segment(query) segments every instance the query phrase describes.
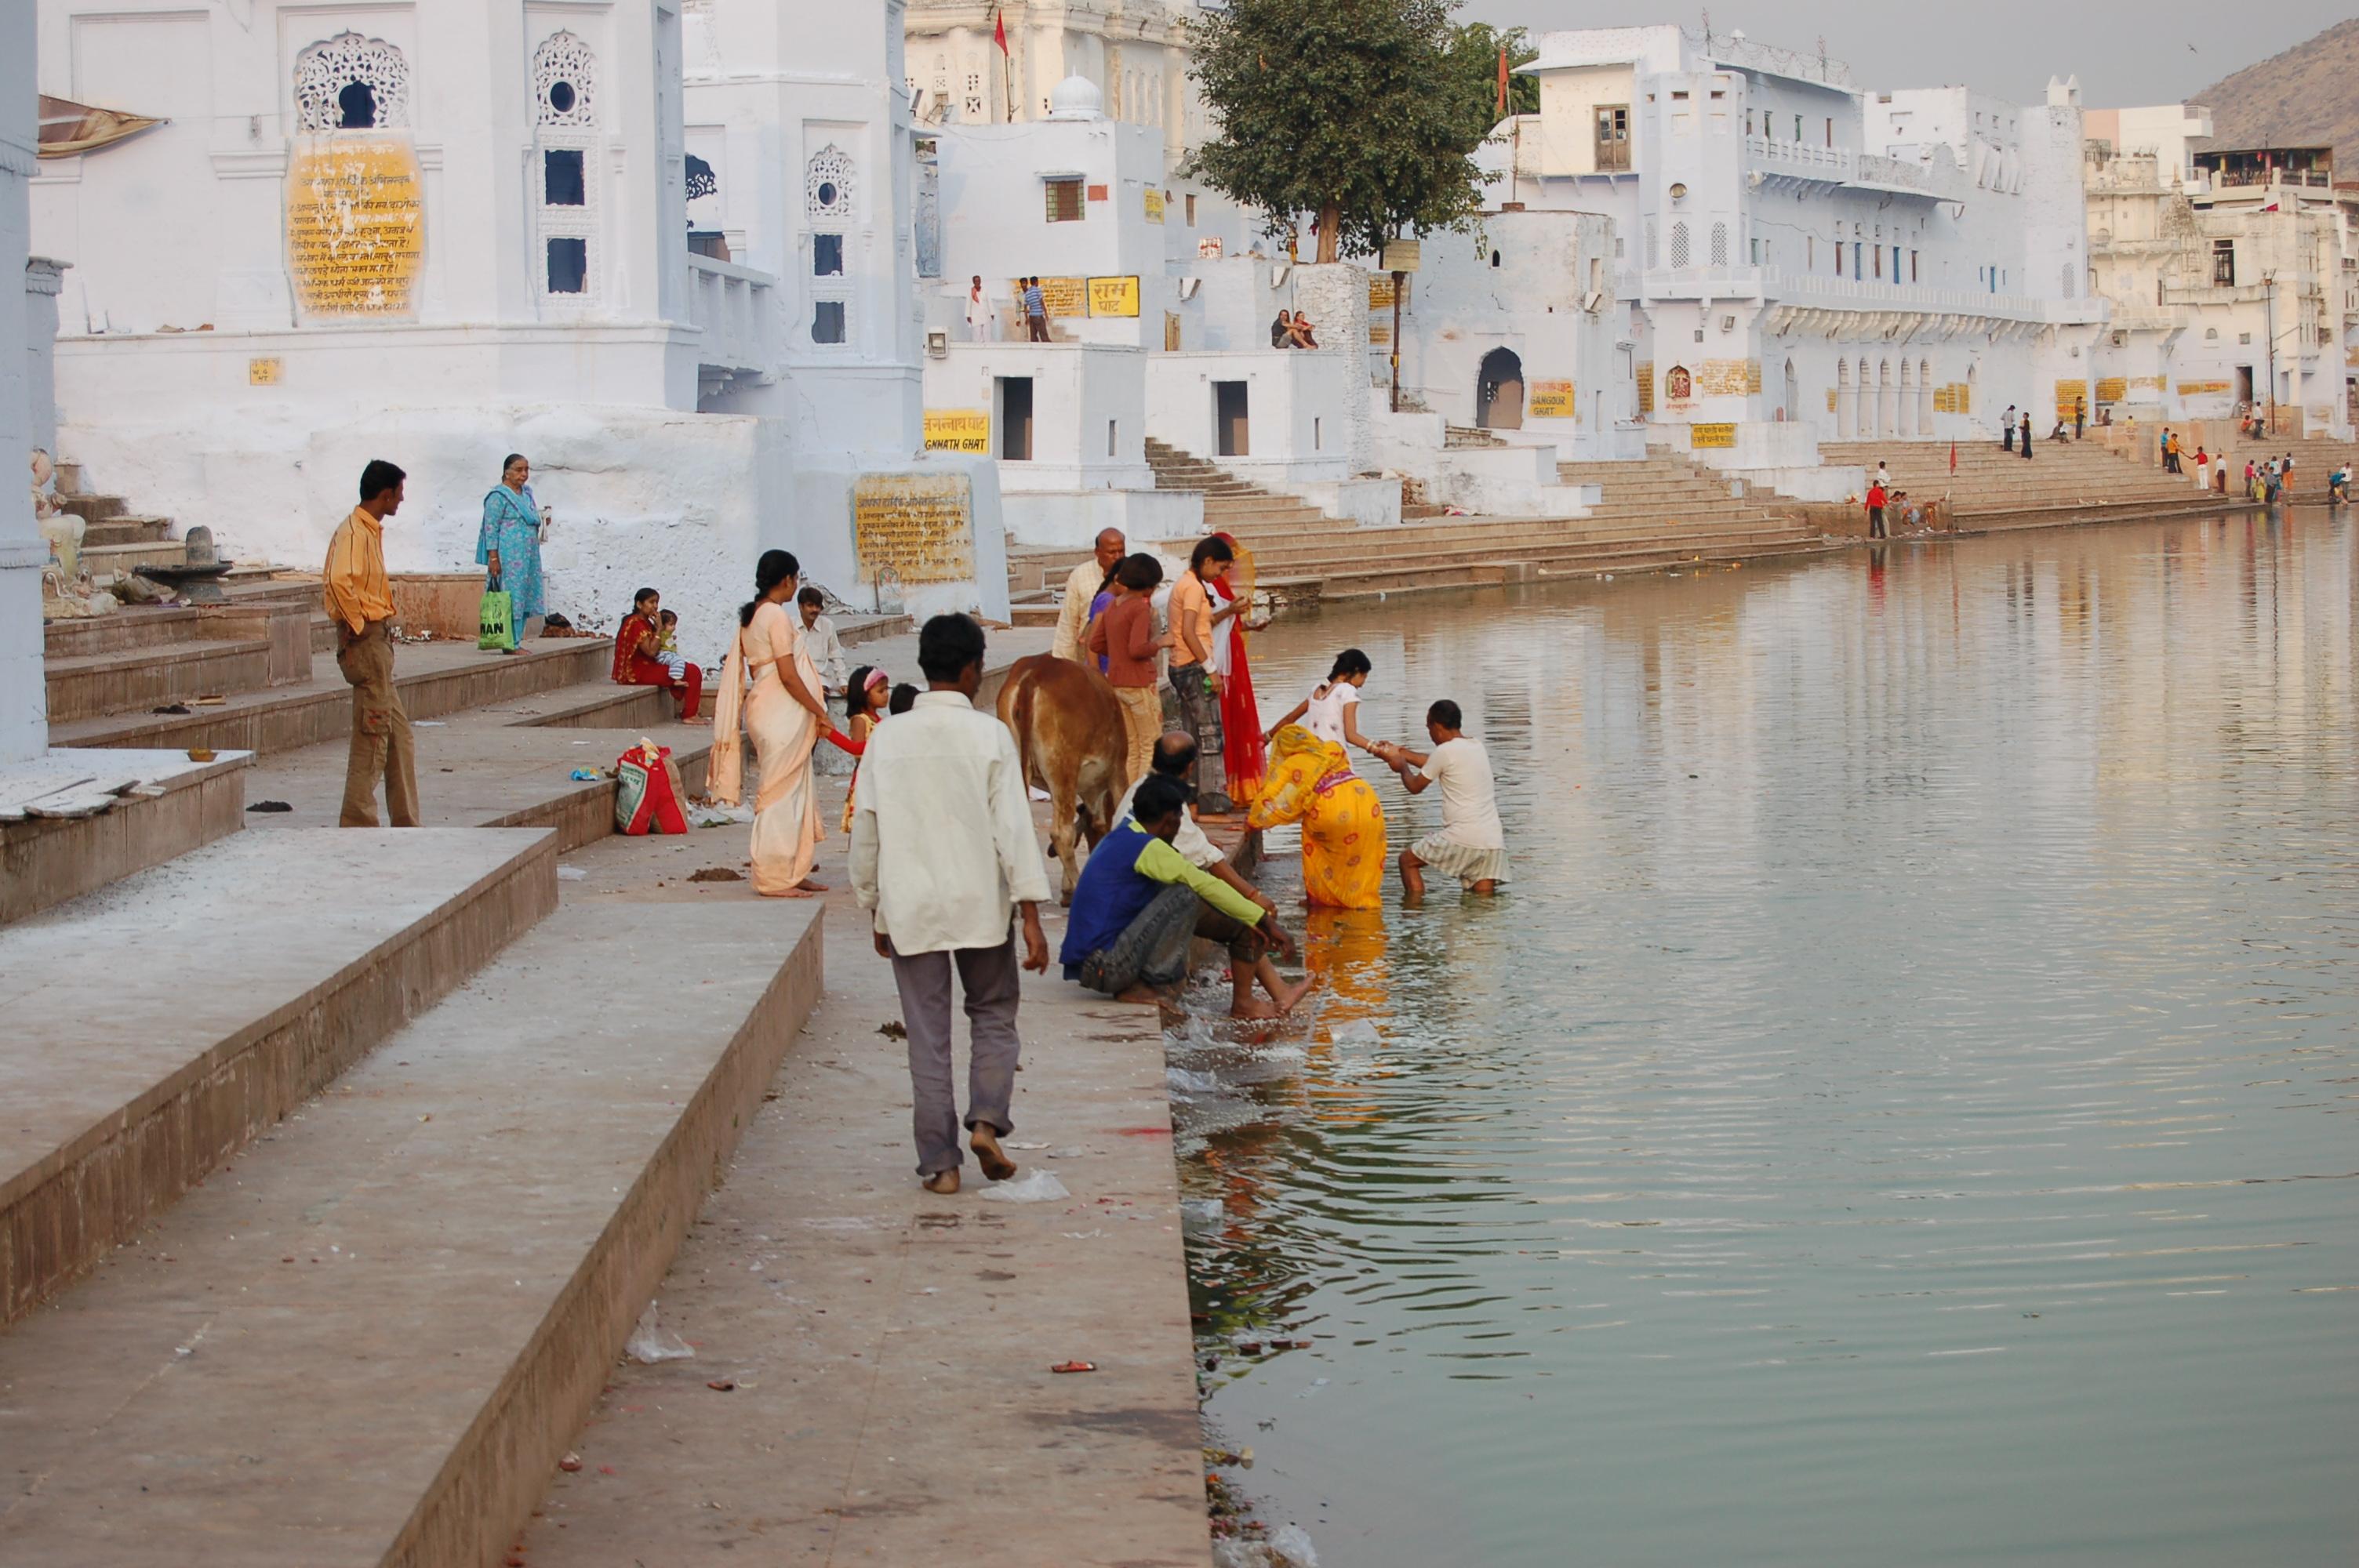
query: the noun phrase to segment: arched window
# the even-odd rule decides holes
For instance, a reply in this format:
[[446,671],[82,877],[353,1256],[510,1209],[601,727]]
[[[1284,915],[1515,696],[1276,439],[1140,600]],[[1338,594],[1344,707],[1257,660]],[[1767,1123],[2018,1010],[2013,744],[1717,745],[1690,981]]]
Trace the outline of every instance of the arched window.
[[1730,237],[1728,225],[1724,222],[1715,222],[1711,232],[1711,265],[1718,269],[1727,267],[1729,261]]
[[348,31],[310,46],[299,55],[295,70],[296,118],[299,133],[315,135],[342,130],[395,128],[409,124],[409,70],[401,51],[385,41]]
[[851,158],[831,143],[811,157],[806,168],[806,195],[809,213],[815,219],[842,221],[850,219],[853,191],[853,169]]
[[806,164],[806,205],[812,222],[808,276],[810,307],[808,318],[809,337],[814,345],[835,346],[850,344],[854,305],[847,230],[853,215],[854,168],[851,157],[832,143],[813,154]]
[[534,54],[533,82],[537,102],[536,122],[542,126],[593,127],[597,124],[595,58],[582,38],[563,29],[545,39]]
[[1671,226],[1669,251],[1669,266],[1675,270],[1686,269],[1690,264],[1690,230],[1685,221],[1677,221]]

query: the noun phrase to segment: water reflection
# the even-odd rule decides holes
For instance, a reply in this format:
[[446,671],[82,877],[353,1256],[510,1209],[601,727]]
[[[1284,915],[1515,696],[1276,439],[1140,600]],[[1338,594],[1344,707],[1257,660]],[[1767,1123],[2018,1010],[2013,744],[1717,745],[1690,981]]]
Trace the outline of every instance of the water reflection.
[[[1428,699],[1455,697],[1492,751],[1517,879],[1505,895],[1323,917],[1310,930],[1323,1002],[1307,1033],[1175,1039],[1200,1318],[1208,1346],[1280,1338],[1289,1346],[1213,1372],[1208,1418],[1262,1455],[1250,1485],[1274,1517],[1312,1525],[1329,1563],[2345,1563],[2359,1530],[2350,1454],[2359,1434],[2359,854],[2353,524],[2308,508],[2284,518],[2043,533],[1527,595],[1361,606],[1274,628],[1255,648],[1266,700],[1288,704],[1347,643],[1375,658],[1361,716],[1371,736],[1408,737]],[[1430,828],[1437,807],[1384,783],[1397,844]]]

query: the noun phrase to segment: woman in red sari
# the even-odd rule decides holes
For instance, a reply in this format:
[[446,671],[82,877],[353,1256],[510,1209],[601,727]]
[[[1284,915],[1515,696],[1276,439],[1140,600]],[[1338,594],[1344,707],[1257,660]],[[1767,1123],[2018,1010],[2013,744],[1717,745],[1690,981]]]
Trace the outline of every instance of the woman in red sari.
[[659,620],[660,596],[655,589],[643,588],[635,595],[633,613],[625,617],[616,634],[612,679],[617,684],[654,686],[677,691],[681,722],[694,722],[700,711],[703,676],[698,665],[682,662],[677,665],[680,673],[676,678],[672,672],[674,666],[660,656],[661,628]]
[[[1266,770],[1261,724],[1251,679],[1246,645],[1246,624],[1251,604],[1240,601],[1234,571],[1207,582],[1215,596],[1214,668],[1222,677],[1221,711],[1224,742],[1223,761],[1229,795],[1242,806],[1258,795]],[[1242,550],[1231,535],[1216,534],[1234,551]]]

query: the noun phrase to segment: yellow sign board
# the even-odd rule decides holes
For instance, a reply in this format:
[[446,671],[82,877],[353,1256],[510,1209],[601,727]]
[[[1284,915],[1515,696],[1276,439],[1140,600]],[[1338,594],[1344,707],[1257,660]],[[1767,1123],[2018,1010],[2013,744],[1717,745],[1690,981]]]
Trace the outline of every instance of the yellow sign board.
[[1569,380],[1536,380],[1529,384],[1526,413],[1531,417],[1572,418],[1576,415],[1574,384]]
[[414,311],[414,293],[423,257],[423,192],[417,156],[408,134],[345,134],[300,140],[289,162],[286,195],[286,258],[300,313],[307,319],[408,317]]
[[1090,277],[1087,282],[1089,314],[1093,317],[1121,317],[1135,318],[1139,315],[1140,282],[1137,276]]
[[2180,396],[2224,394],[2232,389],[2227,381],[2181,381],[2177,385],[2177,391]]
[[1393,279],[1387,275],[1372,273],[1367,279],[1367,306],[1371,312],[1388,312],[1393,308],[1395,293]]
[[2096,387],[2096,398],[2100,403],[2119,402],[2125,398],[2127,388],[2127,381],[2122,377],[2099,378]]
[[1690,440],[1691,448],[1697,449],[1733,449],[1736,444],[1736,426],[1732,423],[1692,424]]
[[275,385],[280,383],[283,373],[283,361],[277,356],[249,358],[248,371],[250,385]]
[[1642,415],[1652,414],[1656,406],[1655,367],[1652,362],[1639,362],[1635,368],[1638,413]]
[[923,444],[926,449],[989,456],[991,419],[987,409],[927,409],[923,416]]
[[1694,378],[1695,395],[1701,396],[1745,395],[1761,391],[1761,372],[1758,361],[1709,360],[1703,362]]
[[[1088,297],[1084,280],[1077,277],[1043,277],[1039,279],[1045,308],[1051,318],[1070,318],[1086,315]],[[1020,329],[1025,285],[1021,278],[1010,281],[1010,293],[1015,301]]]
[[1391,343],[1391,324],[1388,319],[1369,321],[1367,328],[1367,341],[1373,346],[1386,346]]
[[1159,189],[1149,187],[1144,190],[1145,215],[1148,222],[1159,224],[1164,222],[1166,202],[1165,193]]
[[1837,390],[1830,386],[1825,393],[1826,411],[1830,414],[1837,413],[1838,400]]
[[2086,380],[2076,379],[2067,380],[2059,379],[2054,384],[2054,408],[2058,418],[2068,422],[2073,418],[2077,407],[2085,404],[2087,394]]
[[854,481],[853,505],[858,581],[867,583],[889,580],[902,585],[956,582],[972,579],[974,573],[971,491],[967,475],[903,473],[864,473]]

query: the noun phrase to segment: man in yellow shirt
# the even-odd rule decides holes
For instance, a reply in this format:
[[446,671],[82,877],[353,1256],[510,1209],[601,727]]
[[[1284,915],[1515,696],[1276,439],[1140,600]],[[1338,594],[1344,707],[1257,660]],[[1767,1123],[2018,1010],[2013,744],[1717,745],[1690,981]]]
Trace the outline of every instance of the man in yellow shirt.
[[403,498],[405,471],[390,462],[376,459],[366,465],[360,481],[360,503],[334,533],[328,550],[322,586],[324,604],[338,629],[338,665],[354,692],[346,784],[340,826],[377,827],[375,796],[378,779],[384,778],[388,818],[394,827],[419,827],[412,731],[393,684],[392,597],[382,550],[382,521],[397,511]]

